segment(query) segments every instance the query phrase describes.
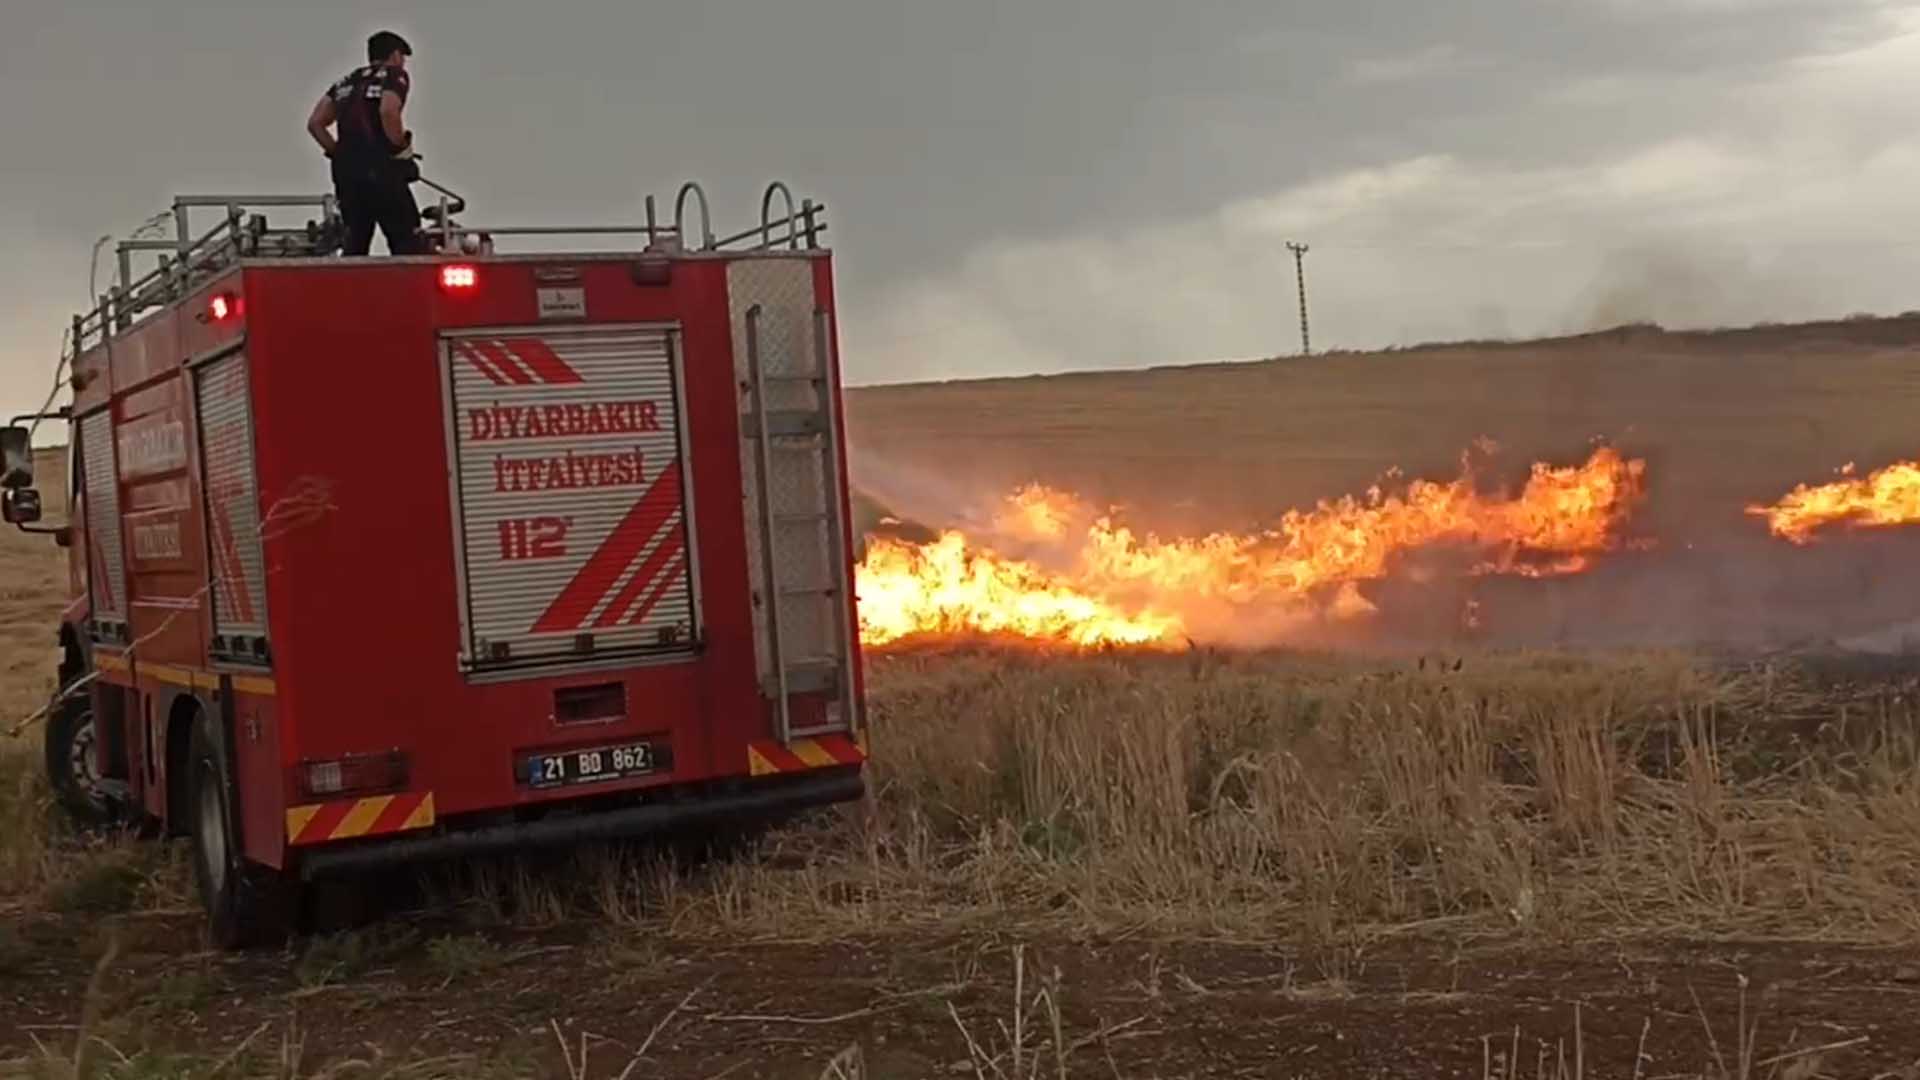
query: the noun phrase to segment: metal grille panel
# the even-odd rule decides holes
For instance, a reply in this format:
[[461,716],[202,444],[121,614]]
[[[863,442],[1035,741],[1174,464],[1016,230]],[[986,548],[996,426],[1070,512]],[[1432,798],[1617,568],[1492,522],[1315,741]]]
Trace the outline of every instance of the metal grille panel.
[[266,595],[260,500],[255,463],[250,388],[246,352],[237,352],[203,366],[198,373],[196,389],[206,493],[207,534],[211,568],[215,635],[267,637]]
[[697,643],[698,628],[676,354],[667,328],[500,331],[450,337],[442,345],[449,379],[455,478],[456,541],[462,562],[466,664],[474,669],[597,659],[620,653],[686,655]]
[[86,527],[91,550],[88,562],[92,609],[95,618],[125,620],[127,610],[127,596],[114,439],[110,411],[103,411],[81,419],[81,439],[85,465]]

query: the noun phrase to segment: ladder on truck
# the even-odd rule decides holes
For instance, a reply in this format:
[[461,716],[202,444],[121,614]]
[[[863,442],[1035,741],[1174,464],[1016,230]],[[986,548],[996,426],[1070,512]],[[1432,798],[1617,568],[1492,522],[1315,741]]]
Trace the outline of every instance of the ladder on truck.
[[[830,350],[835,339],[830,312],[814,306],[810,327],[779,326],[770,341],[769,312],[756,302],[744,313],[745,377],[742,381],[742,427],[751,475],[748,498],[750,560],[754,565],[754,608],[762,694],[770,701],[778,739],[782,741],[857,730],[851,583],[844,525],[848,507],[838,464],[839,422],[837,396],[830,379]],[[794,714],[798,696],[828,694],[826,709],[804,722]]]

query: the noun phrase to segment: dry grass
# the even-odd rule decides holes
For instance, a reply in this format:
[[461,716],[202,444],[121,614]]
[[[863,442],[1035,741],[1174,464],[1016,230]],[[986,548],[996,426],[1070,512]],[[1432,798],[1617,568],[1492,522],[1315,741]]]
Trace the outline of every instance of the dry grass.
[[820,814],[735,858],[687,864],[654,848],[586,849],[560,872],[519,859],[470,864],[436,876],[433,895],[490,921],[545,927],[586,915],[650,931],[796,938],[1008,927],[1129,928],[1311,942],[1331,982],[1377,934],[1426,930],[1581,940],[1615,935],[1756,936],[1910,942],[1920,930],[1920,738],[1913,683],[1824,688],[1793,668],[1712,669],[1682,655],[1483,655],[1432,663],[1273,656],[1067,656],[962,652],[878,657],[872,665],[873,795],[865,803]]
[[[7,732],[17,721],[42,707],[54,690],[59,657],[56,633],[66,591],[65,553],[47,537],[24,534],[10,526],[0,527],[0,911],[40,893],[58,873],[57,861],[49,856],[50,846],[66,834],[50,806],[51,798],[44,781],[38,728],[9,739]],[[49,520],[64,518],[64,458],[57,454],[41,454],[36,467]]]
[[647,892],[673,923],[788,935],[815,927],[882,929],[1018,917],[1238,934],[1339,936],[1440,922],[1561,935],[1658,932],[1910,939],[1920,928],[1920,751],[1912,693],[1889,687],[1841,694],[1779,669],[1715,674],[1679,656],[1487,656],[1429,666],[1251,656],[1192,660],[1140,657],[1066,658],[996,654],[881,658],[874,669],[875,799],[779,837],[760,855],[699,872],[602,862],[585,892],[616,917],[649,910]]

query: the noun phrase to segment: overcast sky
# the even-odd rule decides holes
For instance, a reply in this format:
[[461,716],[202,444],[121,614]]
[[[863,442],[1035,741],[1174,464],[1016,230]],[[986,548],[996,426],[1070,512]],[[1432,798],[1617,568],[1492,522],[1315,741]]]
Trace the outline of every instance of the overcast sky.
[[23,408],[43,395],[63,321],[84,300],[92,240],[129,231],[180,191],[320,191],[326,169],[301,124],[323,86],[362,59],[365,35],[390,24],[416,45],[410,122],[430,169],[469,195],[471,222],[572,223],[638,219],[641,196],[696,177],[709,189],[722,230],[752,223],[763,182],[778,177],[828,204],[842,280],[843,344],[852,382],[867,383],[1243,358],[1297,349],[1290,238],[1306,242],[1315,346],[1368,346],[1464,336],[1534,335],[1639,319],[1691,326],[1920,308],[1920,24],[1913,5],[1862,0],[1185,0],[773,0],[693,3],[361,2],[6,0],[0,61],[0,403]]

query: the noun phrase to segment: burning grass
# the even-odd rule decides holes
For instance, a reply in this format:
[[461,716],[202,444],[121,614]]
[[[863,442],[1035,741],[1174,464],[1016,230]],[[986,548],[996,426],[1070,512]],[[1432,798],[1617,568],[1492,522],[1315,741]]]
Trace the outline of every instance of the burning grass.
[[1360,620],[1376,611],[1359,587],[1405,570],[1416,555],[1450,553],[1445,574],[1544,577],[1583,572],[1597,556],[1626,546],[1625,528],[1645,493],[1645,463],[1603,445],[1578,465],[1534,464],[1518,493],[1480,490],[1484,461],[1463,454],[1461,476],[1449,482],[1419,480],[1286,512],[1272,528],[1252,533],[1170,538],[1141,533],[1069,494],[1032,484],[1009,497],[981,536],[950,529],[930,539],[870,539],[857,576],[862,640],[871,646],[931,635],[1007,635],[1079,645],[1176,645],[1192,635],[1217,640],[1280,640],[1316,622]]
[[1748,514],[1764,518],[1772,535],[1801,546],[1812,543],[1820,532],[1838,527],[1879,528],[1920,523],[1920,462],[1896,462],[1862,477],[1855,475],[1855,466],[1850,463],[1841,469],[1841,479],[1822,485],[1800,484],[1773,505],[1747,507]]

